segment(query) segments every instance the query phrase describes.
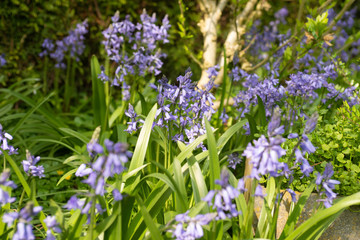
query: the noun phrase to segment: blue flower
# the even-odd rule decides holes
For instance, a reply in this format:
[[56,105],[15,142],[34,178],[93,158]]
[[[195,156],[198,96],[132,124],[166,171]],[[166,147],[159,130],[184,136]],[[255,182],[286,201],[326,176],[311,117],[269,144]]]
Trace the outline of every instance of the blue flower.
[[257,187],[256,187],[254,195],[255,197],[259,197],[263,198],[267,195],[263,193],[263,187],[262,189],[261,185],[257,185]]
[[[17,199],[14,197],[10,197],[9,193],[5,190],[6,188],[7,187],[15,188],[17,187],[15,183],[14,185],[14,182],[8,180],[8,179],[10,175],[10,170],[6,168],[0,176],[0,207],[8,203],[11,203],[15,201]],[[5,188],[3,188],[4,186]]]
[[225,219],[235,217],[241,213],[236,209],[236,205],[232,201],[239,195],[239,191],[229,184],[229,174],[227,170],[223,169],[221,173],[221,178],[215,181],[215,183],[221,186],[221,190],[212,190],[208,192],[208,194],[204,197],[203,201],[207,202],[209,206],[213,206],[213,209],[216,209],[217,213],[216,219]]
[[7,150],[9,155],[16,154],[17,154],[17,149],[16,149],[12,146],[8,144],[8,140],[12,140],[14,138],[11,135],[4,131],[2,126],[0,123],[0,156],[2,153],[2,151]]
[[242,161],[238,154],[237,153],[233,153],[229,155],[228,156],[228,166],[234,169],[236,168],[236,165],[240,164]]
[[325,207],[327,208],[331,206],[332,205],[332,201],[336,198],[337,194],[331,191],[335,189],[335,185],[340,184],[340,182],[336,180],[332,179],[330,179],[333,175],[334,174],[333,167],[331,163],[327,163],[323,174],[322,176],[319,172],[317,175],[316,183],[318,187],[317,188],[319,192],[321,185],[323,189],[325,190],[319,193],[322,195],[326,194],[325,195],[326,198],[317,200],[317,201],[321,201],[323,202]]
[[56,217],[54,216],[47,216],[44,220],[45,223],[48,228],[48,230],[46,232],[47,235],[46,240],[54,240],[56,239],[54,235],[53,236],[53,232],[60,233],[62,232],[61,227],[60,229],[59,224],[56,220]]
[[5,213],[3,216],[3,222],[8,224],[8,228],[12,226],[14,221],[18,219],[18,221],[15,234],[13,235],[13,239],[21,240],[25,239],[29,239],[30,240],[35,239],[35,237],[32,231],[32,227],[31,222],[32,221],[34,216],[35,216],[42,210],[42,206],[37,206],[35,207],[33,203],[29,201],[24,208],[20,210],[20,213],[14,213],[16,212],[9,213]]
[[26,152],[26,160],[23,160],[22,163],[24,171],[30,176],[35,176],[40,178],[45,177],[44,172],[44,168],[42,165],[36,166],[34,165],[37,164],[40,160],[40,156],[35,157],[31,155],[31,154],[27,149]]
[[5,54],[1,54],[0,57],[0,68],[6,64],[7,62],[5,58]]
[[186,213],[175,215],[175,220],[177,223],[174,229],[169,230],[173,233],[173,235],[177,240],[196,239],[203,237],[204,233],[202,226],[207,225],[215,218],[216,214],[217,213],[210,213],[203,215],[196,215],[196,216],[192,218],[188,216],[189,212],[188,210]]
[[250,142],[242,155],[250,159],[250,160],[253,165],[253,169],[256,169],[258,173],[264,175],[269,174],[272,176],[278,176],[279,172],[283,168],[283,164],[278,161],[279,158],[286,154],[285,150],[281,148],[280,144],[286,139],[278,136],[275,138],[270,137],[267,141],[266,137],[262,135],[258,140],[254,140],[254,146],[252,146]]

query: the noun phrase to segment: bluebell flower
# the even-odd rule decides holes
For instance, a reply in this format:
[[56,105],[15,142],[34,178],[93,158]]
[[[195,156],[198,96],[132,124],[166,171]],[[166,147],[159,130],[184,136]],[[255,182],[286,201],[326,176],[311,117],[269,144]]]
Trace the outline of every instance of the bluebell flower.
[[300,146],[302,150],[308,153],[314,153],[316,150],[315,146],[313,145],[306,134],[303,134],[302,137],[302,139],[300,143]]
[[277,106],[274,110],[274,112],[268,125],[268,136],[270,137],[278,135],[282,135],[284,132],[284,127],[282,124],[280,127],[281,121],[281,117],[280,108],[278,107]]
[[35,237],[32,231],[32,227],[31,222],[36,215],[43,210],[41,206],[37,206],[35,207],[33,203],[29,201],[24,208],[20,210],[20,213],[14,213],[16,212],[9,213],[5,213],[3,216],[3,222],[7,224],[9,228],[10,227],[12,226],[14,221],[18,219],[18,222],[16,226],[16,231],[13,236],[13,239],[22,240],[27,239],[32,240],[30,239],[35,239]]
[[296,159],[295,164],[299,164],[300,165],[300,169],[305,176],[309,177],[310,173],[314,172],[313,171],[313,167],[311,167],[308,161],[303,156],[303,155],[299,149],[295,149],[295,157]]
[[221,111],[220,119],[221,119],[223,124],[226,124],[229,118],[229,116],[226,112],[226,110],[224,107],[222,113]]
[[236,165],[240,164],[242,161],[238,154],[237,153],[233,153],[229,155],[228,156],[228,166],[234,169],[236,169]]
[[[164,43],[168,43],[168,32],[170,25],[167,16],[163,18],[161,26],[156,25],[156,17],[154,14],[151,18],[144,10],[140,17],[141,22],[135,24],[131,22],[130,17],[127,15],[123,21],[118,21],[120,20],[118,11],[112,18],[112,24],[102,33],[105,39],[103,42],[107,54],[111,60],[115,61],[118,65],[116,76],[112,85],[118,86],[122,82],[125,80],[125,76],[130,75],[145,76],[146,73],[153,73],[156,75],[160,74],[160,69],[163,63],[161,60],[165,55],[156,50],[160,42]],[[130,46],[129,48],[124,46]]]
[[84,203],[84,201],[77,198],[76,195],[74,195],[68,200],[67,204],[64,205],[64,209],[65,208],[69,210],[76,209],[81,209],[83,207]]
[[257,185],[257,187],[256,187],[254,195],[255,197],[259,197],[263,198],[267,195],[263,193],[263,187],[262,189],[261,185]]
[[325,199],[320,199],[316,201],[321,201],[323,202],[325,207],[327,208],[331,206],[334,199],[336,198],[337,194],[331,191],[335,189],[335,185],[340,184],[340,182],[336,180],[332,179],[330,179],[333,175],[334,174],[333,167],[331,163],[327,163],[323,175],[322,175],[318,172],[316,182],[317,186],[317,190],[320,191],[320,186],[325,190],[320,192],[321,196],[325,194]]
[[2,151],[7,150],[9,155],[16,154],[17,154],[17,148],[16,150],[13,146],[9,145],[8,140],[12,140],[13,138],[10,134],[4,131],[2,126],[0,123],[0,156],[2,153]]
[[254,140],[254,147],[250,142],[247,147],[243,153],[243,155],[250,159],[250,161],[253,165],[253,169],[257,169],[258,173],[264,175],[269,174],[272,176],[278,176],[279,172],[284,166],[277,160],[286,154],[285,150],[281,148],[280,144],[285,140],[278,136],[276,138],[272,138],[266,139],[266,137],[262,135],[258,140]]
[[297,201],[296,194],[292,189],[289,188],[285,190],[288,191],[291,196],[292,200],[292,202],[296,203]]
[[48,56],[54,49],[55,45],[54,45],[52,40],[47,38],[45,39],[44,40],[42,44],[42,48],[45,50],[38,55],[41,57]]
[[282,24],[286,24],[286,22],[285,17],[288,16],[289,12],[286,8],[282,8],[274,14],[275,18],[279,19]]
[[314,131],[315,128],[317,124],[318,118],[319,116],[317,112],[315,112],[307,122],[306,122],[304,130],[304,134],[308,134]]
[[85,49],[84,41],[85,39],[85,35],[87,32],[87,26],[88,28],[87,19],[81,23],[78,23],[74,29],[70,30],[68,35],[61,40],[57,40],[54,45],[51,39],[44,39],[42,46],[44,50],[39,54],[40,57],[49,56],[56,61],[55,67],[64,69],[67,65],[63,62],[67,53],[69,56],[79,62],[79,56],[81,56]]
[[0,57],[0,68],[6,64],[7,62],[5,58],[5,54],[1,54]]
[[91,174],[93,170],[90,168],[86,168],[86,164],[81,164],[75,173],[75,176],[80,177],[86,176],[90,174],[90,172]]
[[1,173],[0,178],[0,207],[8,203],[11,203],[15,201],[17,199],[14,197],[10,197],[9,193],[4,189],[7,189],[3,187],[9,187],[13,188],[13,189],[17,187],[15,183],[13,181],[9,181],[8,179],[10,175],[10,170],[8,169],[6,169]]
[[174,229],[169,230],[173,233],[173,237],[178,240],[195,239],[197,239],[203,237],[204,233],[202,226],[207,225],[215,218],[216,214],[217,213],[210,213],[203,215],[199,214],[192,218],[188,216],[189,212],[188,210],[186,213],[175,215],[175,220],[177,223]]
[[205,71],[208,73],[208,78],[211,79],[215,79],[217,76],[219,72],[218,72],[220,67],[218,66],[220,65],[216,65],[214,66],[207,69],[209,70]]
[[120,190],[114,189],[112,192],[113,198],[114,196],[114,201],[121,201],[123,199],[123,195],[118,191]]
[[56,220],[56,217],[54,216],[47,216],[44,220],[44,222],[48,228],[48,230],[46,232],[46,240],[54,240],[56,239],[54,235],[53,236],[53,232],[57,233],[61,233],[62,231],[60,227],[59,228],[59,224]]
[[239,195],[239,191],[235,188],[229,184],[229,174],[227,170],[223,169],[221,173],[221,178],[215,181],[215,183],[221,186],[221,190],[212,190],[208,192],[208,194],[204,197],[203,201],[207,202],[210,207],[211,205],[213,209],[217,211],[217,216],[214,218],[218,220],[230,218],[238,216],[241,213],[236,209],[236,205],[232,201]]
[[239,179],[237,187],[237,191],[238,190],[241,192],[239,193],[243,193],[247,191],[248,189],[245,188],[245,183],[244,178],[240,178],[242,179]]
[[24,171],[29,175],[27,176],[35,176],[40,178],[45,177],[44,172],[44,168],[42,165],[36,166],[35,166],[40,160],[40,156],[35,157],[31,155],[31,154],[27,149],[26,152],[26,160],[23,160],[22,163]]

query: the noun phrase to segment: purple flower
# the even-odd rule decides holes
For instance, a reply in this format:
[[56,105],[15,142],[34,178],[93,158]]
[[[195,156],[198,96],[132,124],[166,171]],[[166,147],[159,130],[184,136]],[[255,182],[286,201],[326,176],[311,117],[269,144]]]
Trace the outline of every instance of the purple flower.
[[179,240],[194,239],[200,238],[203,237],[204,233],[202,227],[202,226],[207,225],[215,218],[216,214],[217,213],[210,213],[202,215],[198,215],[192,218],[188,216],[189,211],[186,212],[175,216],[175,220],[177,223],[174,229],[169,230],[173,233],[173,237],[174,237]]
[[308,134],[314,131],[315,128],[317,123],[318,119],[319,116],[317,112],[315,112],[307,122],[306,122],[304,130],[304,134]]
[[300,146],[302,150],[308,153],[313,153],[317,150],[316,149],[311,142],[307,136],[308,135],[303,134],[302,136],[302,140],[301,141]]
[[25,239],[30,240],[34,240],[35,238],[35,237],[32,231],[32,226],[33,225],[22,222],[19,222],[17,225],[17,230],[13,236],[12,240],[23,240]]
[[6,64],[7,62],[5,58],[5,54],[1,54],[0,57],[0,68]]
[[8,153],[9,155],[16,154],[17,154],[17,149],[16,149],[12,146],[8,144],[8,140],[12,140],[14,138],[11,135],[4,131],[2,126],[0,123],[0,156],[2,153],[2,151],[6,150],[10,151]]
[[245,156],[252,160],[250,160],[253,165],[253,172],[255,168],[258,173],[264,175],[269,174],[275,177],[279,175],[278,172],[282,170],[283,166],[278,160],[281,157],[286,154],[285,150],[281,148],[280,144],[286,140],[281,137],[277,136],[276,138],[270,137],[268,141],[265,136],[262,135],[258,140],[254,140],[254,147],[250,142],[242,155]]
[[[131,152],[127,151],[128,145],[124,143],[115,143],[106,138],[104,142],[105,148],[104,148],[96,142],[97,137],[93,136],[92,140],[87,146],[92,150],[96,148],[98,155],[96,159],[92,163],[88,163],[89,167],[90,168],[86,168],[86,164],[82,164],[78,169],[74,175],[82,177],[85,176],[89,176],[83,182],[89,185],[93,189],[95,190],[95,195],[104,195],[106,183],[105,179],[112,177],[116,174],[121,174],[125,169],[125,163],[127,163],[132,154]],[[69,209],[83,207],[78,202],[76,196],[73,196],[65,207]],[[119,192],[114,190],[113,192],[115,200],[123,198]]]
[[237,189],[241,192],[239,193],[243,193],[247,191],[247,189],[245,187],[245,183],[244,178],[240,178],[242,179],[239,179]]
[[228,156],[228,166],[234,169],[236,169],[236,165],[240,164],[241,163],[241,159],[237,153],[233,153],[229,155]]
[[[127,15],[123,21],[119,21],[119,14],[117,11],[112,18],[112,24],[102,33],[105,39],[103,42],[106,52],[110,59],[118,64],[116,75],[111,85],[119,86],[122,81],[123,83],[127,75],[143,76],[147,73],[157,75],[161,73],[160,69],[163,63],[160,59],[166,55],[160,53],[157,49],[160,42],[167,43],[168,41],[168,32],[170,25],[167,16],[162,20],[162,26],[155,25],[156,17],[154,14],[151,18],[144,10],[140,17],[141,22],[135,24],[131,22],[130,17]],[[127,96],[128,92],[126,91],[124,95]]]
[[274,17],[278,19],[282,22],[280,23],[286,24],[285,16],[286,17],[288,15],[289,11],[285,8],[283,8],[281,9],[275,13]]
[[284,132],[284,126],[280,126],[281,122],[281,117],[280,108],[278,107],[276,107],[270,121],[268,125],[268,136],[270,137],[278,135],[282,135]]
[[30,223],[37,214],[42,210],[42,206],[37,206],[35,207],[33,203],[29,202],[24,208],[20,210],[20,213],[14,213],[16,212],[9,213],[5,213],[3,216],[3,221],[10,227],[12,226],[15,220],[19,220],[18,221],[15,234],[13,235],[13,239],[21,240],[26,239],[35,239],[35,237],[32,231],[32,227],[31,223]]
[[292,202],[296,203],[297,201],[296,194],[293,190],[288,188],[288,189],[285,190],[288,191],[291,196],[292,200]]
[[6,191],[4,190],[7,189],[2,187],[8,187],[15,188],[17,187],[13,182],[8,180],[8,179],[10,175],[10,170],[6,168],[0,176],[0,207],[8,203],[11,203],[15,201],[17,199],[14,197],[10,197],[9,193]]
[[44,220],[45,223],[48,228],[47,233],[46,231],[47,235],[46,240],[54,240],[56,239],[54,235],[53,236],[53,232],[60,233],[62,232],[61,227],[60,229],[59,224],[56,220],[56,217],[54,216],[47,216]]
[[215,66],[208,68],[208,70],[206,71],[208,74],[208,78],[211,79],[215,79],[217,77],[219,69],[220,68],[219,65],[215,65]]
[[26,151],[26,160],[23,160],[22,163],[24,171],[29,175],[27,176],[35,176],[40,178],[45,177],[44,172],[44,168],[42,165],[36,166],[34,165],[37,164],[40,160],[40,156],[35,157],[31,155],[31,154],[27,149]]
[[118,191],[120,190],[114,189],[112,192],[114,199],[114,201],[121,201],[123,198],[122,194]]
[[325,207],[328,208],[332,205],[332,201],[336,198],[337,194],[331,191],[335,189],[335,185],[340,184],[340,182],[336,180],[332,179],[330,179],[333,175],[334,174],[333,167],[331,163],[327,163],[323,175],[319,174],[318,172],[316,182],[318,191],[320,191],[320,187],[321,185],[324,191],[320,192],[321,196],[325,194],[325,199],[321,199],[317,200],[323,202]]
[[267,195],[263,193],[263,187],[262,189],[261,185],[257,185],[257,187],[256,187],[254,195],[255,197],[259,197],[263,198]]
[[87,33],[87,26],[88,28],[87,19],[81,23],[77,24],[75,29],[69,31],[69,33],[66,37],[61,40],[57,40],[55,46],[52,41],[53,40],[48,39],[44,39],[42,46],[44,50],[39,55],[40,57],[49,56],[56,61],[55,68],[66,68],[64,61],[66,54],[69,54],[69,56],[79,62],[79,56],[81,56],[85,49],[84,41],[85,39],[84,35]]
[[71,197],[68,201],[66,205],[64,205],[64,209],[65,208],[69,210],[76,209],[81,209],[84,203],[81,199],[80,201],[75,195]]
[[80,177],[82,177],[90,174],[90,172],[91,174],[93,170],[90,168],[86,168],[86,164],[81,164],[75,174],[75,176]]
[[309,163],[303,156],[303,155],[299,149],[295,149],[295,156],[296,160],[295,162],[296,164],[300,164],[300,169],[305,176],[309,177],[310,173],[313,171],[313,167],[311,167]]
[[217,213],[216,219],[225,219],[235,217],[241,213],[236,209],[236,205],[232,201],[239,195],[239,191],[229,184],[229,174],[227,170],[223,169],[221,173],[221,178],[215,181],[215,183],[221,186],[221,190],[210,190],[203,200],[203,201],[207,202],[209,206],[213,206],[213,209],[216,209]]

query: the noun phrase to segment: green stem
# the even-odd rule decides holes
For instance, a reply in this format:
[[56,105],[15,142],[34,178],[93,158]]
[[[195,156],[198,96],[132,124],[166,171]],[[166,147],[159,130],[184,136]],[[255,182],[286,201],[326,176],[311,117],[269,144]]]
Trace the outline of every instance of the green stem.
[[[19,202],[17,210],[17,213],[20,213],[22,202],[23,204],[23,200],[25,195],[25,189],[23,189]],[[15,219],[14,223],[13,227],[14,225],[14,232],[15,232],[17,224],[18,219]]]
[[93,240],[94,239],[93,234],[94,227],[95,221],[95,213],[96,199],[97,198],[93,197],[91,205],[90,214],[90,221],[89,232],[90,236],[89,234],[91,240]]

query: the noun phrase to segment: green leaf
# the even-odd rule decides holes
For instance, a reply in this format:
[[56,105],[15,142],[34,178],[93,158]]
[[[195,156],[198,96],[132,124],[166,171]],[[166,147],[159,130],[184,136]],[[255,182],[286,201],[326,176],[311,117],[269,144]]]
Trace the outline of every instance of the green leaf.
[[105,131],[106,125],[107,114],[106,111],[107,107],[106,106],[105,91],[104,84],[98,77],[98,76],[101,72],[100,70],[100,66],[97,58],[93,55],[91,59],[91,71],[92,87],[92,91],[93,109],[95,124],[95,126],[102,126],[102,131]]
[[266,113],[264,104],[261,98],[257,94],[258,106],[257,104],[258,108],[258,109],[256,118],[259,119],[259,125],[264,126],[268,125],[267,124]]
[[210,165],[209,163],[210,169],[210,189],[216,189],[217,187],[215,184],[215,180],[220,179],[220,165],[217,150],[215,137],[211,128],[210,124],[206,118],[204,118],[205,120],[205,124],[207,139],[207,145],[209,152],[209,157]]
[[233,125],[222,134],[218,140],[217,144],[218,150],[219,155],[220,153],[223,148],[233,135],[241,129],[248,121],[247,119],[243,119]]
[[[178,186],[179,192],[176,196],[177,207],[178,205],[179,207],[178,212],[184,212],[188,209],[187,196],[186,190],[184,177],[181,169],[181,165],[178,159],[175,158],[173,162],[174,170],[174,177],[175,185]],[[186,208],[182,208],[183,205]],[[181,204],[184,203],[184,205]]]
[[78,169],[73,169],[69,171],[61,177],[56,186],[57,186],[64,180],[69,176],[70,176],[76,172],[77,170]]
[[141,213],[148,228],[151,234],[152,239],[156,240],[160,240],[163,239],[159,230],[154,221],[152,217],[147,210],[147,209],[139,195],[136,195],[136,200],[138,203],[139,204]]
[[30,197],[31,193],[31,191],[30,187],[25,179],[25,178],[21,171],[15,162],[8,154],[6,151],[2,151],[2,152],[6,159],[9,163],[17,176],[19,180],[27,195]]
[[[187,210],[187,207],[185,201],[187,199],[182,198],[182,194],[179,187],[171,176],[168,176],[169,173],[165,174],[157,173],[153,173],[146,175],[144,178],[154,177],[162,181],[167,185],[179,196],[180,196],[177,200],[179,204],[179,207],[183,212]],[[160,165],[159,163],[158,167]],[[164,170],[164,169],[165,168],[161,169]]]
[[27,119],[40,107],[47,101],[50,100],[48,99],[54,95],[54,92],[45,97],[40,103],[39,103],[31,108],[33,109],[28,110],[26,114],[15,126],[12,130],[12,134],[15,135],[16,133],[22,125],[26,120]]
[[86,144],[89,143],[90,139],[82,134],[79,133],[71,129],[67,128],[59,128],[59,130],[65,133],[70,136],[74,137],[80,140],[84,143]]
[[133,170],[142,166],[143,165],[150,136],[152,129],[152,125],[155,118],[155,116],[157,109],[157,105],[155,104],[146,118],[143,126],[139,135],[132,159],[130,163],[129,172]]
[[93,238],[96,239],[99,235],[107,230],[114,222],[121,212],[120,203],[121,202],[116,202],[114,206],[113,205],[113,210],[112,214],[100,222],[96,227],[93,232]]

